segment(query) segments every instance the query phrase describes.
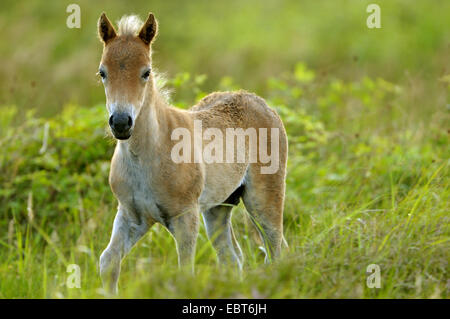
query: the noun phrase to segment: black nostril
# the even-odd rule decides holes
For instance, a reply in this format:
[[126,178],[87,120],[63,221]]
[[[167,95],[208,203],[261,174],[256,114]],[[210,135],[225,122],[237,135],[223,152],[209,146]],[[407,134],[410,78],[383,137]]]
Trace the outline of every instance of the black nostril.
[[111,127],[115,132],[119,133],[123,133],[127,132],[131,129],[133,122],[132,118],[126,113],[115,113],[109,118],[109,123]]

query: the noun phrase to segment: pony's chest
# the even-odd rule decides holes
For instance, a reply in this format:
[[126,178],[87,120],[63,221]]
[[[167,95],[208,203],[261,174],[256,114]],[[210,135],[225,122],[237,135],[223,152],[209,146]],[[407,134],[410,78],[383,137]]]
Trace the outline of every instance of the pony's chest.
[[139,163],[124,159],[116,159],[112,162],[110,174],[110,185],[113,192],[120,204],[128,209],[133,211],[138,214],[147,216],[157,220],[159,218],[156,203],[150,182],[151,178],[148,171],[143,167]]

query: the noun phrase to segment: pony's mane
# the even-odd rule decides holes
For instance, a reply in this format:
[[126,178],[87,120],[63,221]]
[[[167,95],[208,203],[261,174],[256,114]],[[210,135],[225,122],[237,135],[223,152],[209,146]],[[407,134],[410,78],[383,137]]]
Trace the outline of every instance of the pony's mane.
[[152,70],[155,83],[155,85],[160,97],[167,103],[171,103],[171,96],[172,90],[167,88],[166,85],[167,84],[167,80],[164,74],[159,73],[154,70]]
[[118,22],[118,33],[119,35],[128,36],[136,36],[143,24],[142,20],[137,16],[135,15],[124,15]]

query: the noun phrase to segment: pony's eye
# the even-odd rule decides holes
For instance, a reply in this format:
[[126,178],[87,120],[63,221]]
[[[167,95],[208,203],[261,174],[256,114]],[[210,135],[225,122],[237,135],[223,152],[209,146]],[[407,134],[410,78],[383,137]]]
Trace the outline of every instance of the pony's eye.
[[150,70],[146,70],[142,75],[142,79],[146,81],[147,81],[150,75]]
[[99,74],[102,79],[105,79],[106,78],[106,74],[103,70],[99,70],[98,74]]

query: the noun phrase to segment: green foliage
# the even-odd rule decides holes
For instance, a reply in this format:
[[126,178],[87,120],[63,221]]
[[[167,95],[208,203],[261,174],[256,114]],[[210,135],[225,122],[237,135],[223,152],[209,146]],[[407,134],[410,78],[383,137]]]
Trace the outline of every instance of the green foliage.
[[[322,78],[303,63],[298,63],[292,71],[266,81],[268,103],[278,111],[285,124],[289,139],[289,154],[285,218],[285,234],[290,247],[281,260],[272,265],[263,265],[263,257],[242,206],[235,209],[233,223],[246,258],[242,281],[235,272],[215,267],[215,254],[202,226],[197,247],[197,269],[195,277],[177,270],[175,245],[169,234],[161,226],[155,226],[131,253],[124,263],[120,281],[121,297],[179,298],[260,297],[282,298],[349,297],[409,298],[414,297],[447,298],[448,230],[448,177],[449,139],[445,119],[449,111],[438,103],[448,92],[446,87],[427,99],[430,106],[425,112],[420,105],[408,104],[415,90],[380,79],[365,78],[351,82],[335,78]],[[1,107],[0,155],[0,297],[27,297],[50,298],[108,296],[101,290],[96,261],[108,241],[116,206],[108,185],[108,174],[114,143],[107,135],[105,106],[84,107],[68,104],[52,118],[39,118],[32,111],[20,118],[18,107]],[[207,93],[207,76],[182,73],[168,80],[168,88],[174,90],[173,101],[185,109]],[[66,266],[72,263],[80,264],[82,289],[70,289],[65,286]],[[382,273],[381,289],[366,288],[366,266],[374,263],[380,265]],[[242,87],[231,78],[225,76],[217,86],[225,90]]]

